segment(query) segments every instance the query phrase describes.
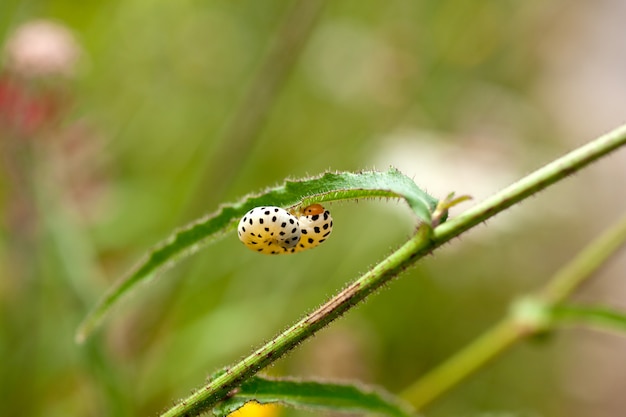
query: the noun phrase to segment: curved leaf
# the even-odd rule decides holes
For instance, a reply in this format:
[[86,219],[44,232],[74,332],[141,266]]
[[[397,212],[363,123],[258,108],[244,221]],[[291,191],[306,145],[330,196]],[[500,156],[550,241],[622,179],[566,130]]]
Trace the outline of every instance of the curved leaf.
[[373,171],[333,173],[326,173],[318,177],[292,181],[286,181],[283,185],[269,189],[260,194],[247,196],[237,203],[221,206],[217,211],[198,220],[176,231],[167,239],[148,252],[128,275],[111,288],[84,320],[77,330],[76,340],[81,343],[96,327],[115,303],[138,284],[149,280],[157,273],[175,265],[180,259],[196,252],[202,247],[234,230],[239,220],[246,212],[255,207],[271,205],[289,209],[316,203],[367,198],[404,198],[420,221],[430,227],[431,215],[437,204],[437,200],[423,191],[409,178],[396,169],[392,168],[384,172]]
[[234,396],[222,402],[213,409],[213,414],[217,417],[224,417],[240,408],[248,402],[253,401],[263,404],[276,403],[297,408],[325,410],[335,412],[376,414],[397,417],[414,417],[415,415],[410,406],[398,398],[384,391],[354,384],[342,384],[311,381],[301,381],[289,379],[268,379],[256,376],[245,381]]

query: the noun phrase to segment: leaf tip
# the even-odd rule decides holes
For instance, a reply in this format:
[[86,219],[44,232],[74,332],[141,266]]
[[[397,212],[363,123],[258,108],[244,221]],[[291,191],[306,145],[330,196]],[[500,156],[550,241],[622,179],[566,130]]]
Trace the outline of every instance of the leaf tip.
[[76,330],[74,336],[74,341],[77,345],[81,345],[85,343],[85,342],[89,337],[92,333],[97,323],[95,323],[92,314],[88,314],[85,318],[79,325]]

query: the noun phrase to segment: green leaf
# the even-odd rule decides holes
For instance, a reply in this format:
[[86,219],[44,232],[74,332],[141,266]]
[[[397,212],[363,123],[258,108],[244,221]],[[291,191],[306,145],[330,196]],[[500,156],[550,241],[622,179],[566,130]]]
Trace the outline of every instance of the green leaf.
[[552,308],[552,318],[555,323],[581,323],[604,329],[615,331],[622,333],[626,333],[626,313],[603,306],[577,306],[566,304],[561,304]]
[[260,194],[248,196],[236,203],[221,206],[217,211],[198,220],[176,231],[168,238],[156,246],[145,255],[131,272],[111,288],[82,322],[76,333],[76,340],[80,343],[93,331],[119,299],[139,284],[148,281],[157,274],[173,266],[183,258],[196,252],[201,248],[235,230],[239,220],[246,212],[255,207],[272,205],[288,209],[324,202],[370,198],[403,198],[416,215],[419,221],[431,228],[431,213],[437,205],[437,200],[420,189],[415,182],[397,170],[392,168],[385,172],[372,171],[333,173],[326,173],[318,177],[285,182],[283,185],[269,189]]
[[254,401],[262,404],[277,403],[297,408],[325,410],[336,412],[377,414],[398,417],[416,416],[411,407],[398,398],[384,391],[359,385],[330,383],[311,381],[301,381],[290,379],[269,379],[256,376],[249,379],[242,384],[234,396],[222,402],[213,409],[213,414],[217,417],[224,417],[240,408],[249,401]]

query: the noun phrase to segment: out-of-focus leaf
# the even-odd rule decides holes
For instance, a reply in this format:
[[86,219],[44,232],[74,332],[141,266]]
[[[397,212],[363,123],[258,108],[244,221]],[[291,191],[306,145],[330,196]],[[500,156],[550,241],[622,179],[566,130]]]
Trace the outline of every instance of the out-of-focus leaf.
[[588,306],[570,305],[556,305],[552,310],[552,318],[555,324],[564,323],[580,323],[618,332],[626,335],[626,313],[603,306]]
[[248,402],[253,401],[263,404],[272,403],[278,403],[295,408],[316,409],[337,412],[375,414],[399,417],[406,417],[415,415],[410,406],[391,394],[380,390],[353,384],[341,384],[325,382],[307,381],[301,381],[289,379],[268,379],[260,377],[253,377],[243,383],[234,396],[224,401],[214,408],[213,412],[216,417],[224,417],[240,408]]

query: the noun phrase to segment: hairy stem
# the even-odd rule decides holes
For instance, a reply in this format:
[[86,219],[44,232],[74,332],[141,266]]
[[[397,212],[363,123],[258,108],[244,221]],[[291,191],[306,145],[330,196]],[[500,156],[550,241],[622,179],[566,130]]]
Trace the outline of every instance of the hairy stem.
[[480,203],[464,212],[456,218],[452,219],[438,227],[435,231],[435,241],[443,240],[447,241],[474,226],[496,215],[496,214],[574,173],[584,167],[626,144],[626,125],[622,125],[608,133],[548,164],[532,173]]
[[[384,285],[405,269],[436,248],[516,203],[560,180],[616,149],[626,143],[626,124],[580,148],[575,150],[538,170],[453,219],[439,226],[433,231],[428,227],[420,227],[417,234],[401,247],[318,309],[233,366],[226,369],[223,373],[164,413],[162,417],[185,416],[197,415],[208,410],[225,397],[243,381],[276,360],[297,345],[340,316],[377,289]],[[488,348],[482,347],[476,348],[482,358],[487,358],[491,355]],[[470,371],[472,366],[465,366]],[[503,336],[494,339],[500,340]]]

